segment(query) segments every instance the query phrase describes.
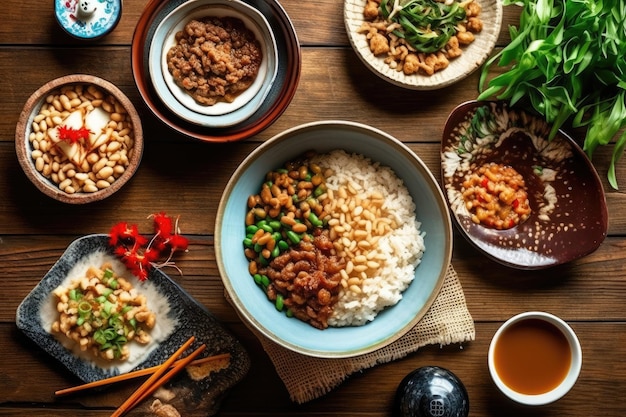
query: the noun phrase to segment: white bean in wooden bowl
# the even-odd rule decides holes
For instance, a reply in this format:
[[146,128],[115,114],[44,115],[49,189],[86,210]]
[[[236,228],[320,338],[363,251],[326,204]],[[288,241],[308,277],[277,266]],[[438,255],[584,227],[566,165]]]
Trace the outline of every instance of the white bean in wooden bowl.
[[16,151],[20,164],[27,176],[40,191],[53,198],[66,203],[83,204],[104,199],[120,189],[133,175],[137,169],[143,153],[143,137],[140,119],[131,101],[113,84],[96,76],[77,74],[58,78],[47,83],[39,89],[27,100],[16,127]]

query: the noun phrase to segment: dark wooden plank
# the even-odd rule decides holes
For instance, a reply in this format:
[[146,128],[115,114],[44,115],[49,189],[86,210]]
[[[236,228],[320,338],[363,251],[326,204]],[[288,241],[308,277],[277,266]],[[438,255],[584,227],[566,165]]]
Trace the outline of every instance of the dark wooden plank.
[[[461,82],[440,91],[413,91],[394,86],[381,79],[366,68],[351,49],[347,47],[330,48],[308,48],[303,50],[301,77],[294,98],[282,116],[267,129],[249,140],[255,141],[266,139],[296,124],[327,119],[345,119],[369,124],[389,132],[405,142],[428,142],[439,141],[446,118],[452,109],[463,101],[474,99],[478,96],[478,72]],[[54,49],[26,47],[17,49],[0,47],[0,79],[4,80],[0,87],[3,99],[0,108],[4,115],[0,122],[0,141],[14,141],[15,127],[23,106],[30,95],[48,81],[69,73],[86,73],[101,77],[115,84],[127,95],[140,113],[146,138],[150,141],[180,141],[186,139],[156,118],[143,101],[137,89],[133,78],[128,49],[123,47]],[[30,61],[34,55],[48,64],[40,71],[32,71]],[[330,61],[333,66],[332,71],[327,67]],[[213,148],[213,144],[207,144],[207,148]]]
[[[401,379],[413,369],[426,365],[435,365],[448,368],[459,376],[470,392],[470,408],[473,416],[525,415],[528,410],[518,407],[499,395],[491,381],[487,370],[486,357],[490,340],[497,327],[498,323],[477,323],[477,340],[462,345],[430,346],[393,363],[383,364],[354,375],[324,397],[299,406],[289,401],[287,392],[272,367],[271,362],[247,330],[240,325],[233,326],[235,331],[249,350],[253,359],[250,374],[232,390],[223,402],[221,415],[285,415],[353,415],[388,416],[394,393]],[[129,383],[112,387],[103,392],[54,400],[52,391],[77,383],[75,379],[59,365],[40,354],[9,325],[3,323],[0,327],[0,347],[5,354],[0,357],[0,385],[4,400],[20,409],[36,412],[37,408],[47,405],[58,410],[68,406],[73,410],[83,407],[114,408],[134,390],[138,383]],[[568,395],[558,402],[542,409],[545,415],[569,415],[584,416],[597,415],[597,404],[587,398],[603,398],[603,415],[618,415],[625,410],[620,396],[605,396],[606,392],[626,387],[626,366],[623,361],[613,361],[626,355],[626,324],[607,322],[572,322],[572,326],[579,336],[584,352],[583,368],[578,383]],[[28,369],[28,378],[24,378],[24,369]]]
[[[17,0],[6,0],[4,4],[6,12],[0,32],[0,43],[16,45],[70,44],[74,45],[85,44],[85,41],[76,40],[64,33],[55,20],[53,3],[49,2],[44,5],[34,2],[30,3]],[[296,0],[282,0],[281,4],[292,21],[302,46],[326,44],[327,45],[348,44],[343,18],[343,2],[335,0],[320,0],[313,2],[303,2]],[[149,0],[140,0],[131,2],[123,2],[121,21],[112,32],[100,40],[87,42],[92,47],[114,44],[131,44],[135,27]],[[502,35],[499,44],[509,40],[507,27],[511,24],[518,25],[519,9],[514,7],[503,7]],[[24,27],[24,22],[28,22],[28,26]]]
[[[239,164],[258,144],[251,142],[241,144],[211,145],[195,142],[182,141],[174,146],[170,144],[148,141],[140,167],[133,179],[118,192],[106,200],[85,206],[60,203],[46,196],[35,188],[21,171],[12,144],[0,142],[0,194],[3,198],[0,202],[0,234],[27,234],[52,233],[78,235],[93,233],[106,233],[112,225],[120,221],[132,222],[149,229],[150,225],[145,219],[150,213],[162,211],[181,216],[181,227],[185,234],[213,234],[218,205],[227,182]],[[611,189],[606,180],[610,148],[603,148],[598,151],[599,158],[594,158],[606,191],[610,216],[609,231],[610,235],[626,235],[626,214],[622,209],[626,196],[621,192]],[[438,180],[440,177],[439,143],[409,143],[410,147],[425,163]],[[626,185],[626,169],[623,160],[618,171],[618,182]]]
[[[298,124],[323,120],[349,120],[367,124],[385,131],[407,143],[436,143],[440,141],[446,119],[455,106],[464,101],[475,99],[478,94],[478,73],[474,73],[466,80],[439,91],[416,92],[389,85],[366,69],[351,50],[346,48],[307,48],[303,54],[302,75],[295,96],[283,115],[265,130],[245,142],[252,143],[265,140]],[[174,157],[183,159],[193,157],[183,153],[190,146],[206,157],[230,155],[241,160],[253,147],[245,148],[244,153],[237,146],[199,143],[173,131],[156,118],[143,102],[134,83],[126,49],[111,46],[104,55],[98,50],[86,48],[53,50],[36,48],[0,49],[0,79],[6,80],[0,86],[1,101],[0,112],[6,116],[0,119],[0,145],[7,141],[12,146],[15,134],[15,127],[23,104],[31,94],[45,82],[69,72],[64,62],[73,62],[71,72],[85,72],[100,76],[117,84],[131,99],[140,113],[146,140],[146,157],[140,169],[144,170],[149,161],[155,143],[165,142],[177,144]],[[612,191],[605,180],[612,150],[611,146],[598,148],[594,156],[594,162],[604,182],[607,192]],[[43,72],[29,71],[27,63],[32,53],[51,63]],[[10,162],[14,157],[14,150],[9,147],[7,155],[10,159],[2,167],[12,173],[20,168]],[[618,184],[626,183],[625,163],[623,159],[617,166]],[[330,74],[326,67],[328,61],[337,63],[337,69]],[[583,132],[569,131],[581,143]],[[616,225],[624,225],[623,219],[615,219]],[[73,61],[78,56],[85,58]],[[174,164],[184,161],[170,161]],[[435,165],[433,171],[440,169]],[[233,165],[230,172],[237,166]]]

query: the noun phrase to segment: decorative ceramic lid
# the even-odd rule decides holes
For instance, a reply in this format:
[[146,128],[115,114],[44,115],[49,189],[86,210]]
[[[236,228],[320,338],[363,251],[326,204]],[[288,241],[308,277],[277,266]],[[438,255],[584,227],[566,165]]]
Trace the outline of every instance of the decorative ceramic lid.
[[115,28],[121,16],[122,6],[122,0],[55,0],[55,11],[56,19],[64,30],[69,34],[80,39],[97,39],[107,34]]

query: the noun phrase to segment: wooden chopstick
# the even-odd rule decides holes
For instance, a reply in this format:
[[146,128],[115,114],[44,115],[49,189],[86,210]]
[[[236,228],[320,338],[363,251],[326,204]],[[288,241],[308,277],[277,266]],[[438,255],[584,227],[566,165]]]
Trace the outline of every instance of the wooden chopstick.
[[167,382],[174,376],[184,368],[200,354],[207,346],[203,344],[193,352],[187,357],[183,359],[175,366],[153,384],[149,387],[138,397],[135,400],[128,408],[129,410],[133,408],[141,402],[159,388]]
[[[76,386],[55,391],[55,395],[60,396],[77,392],[88,389],[123,381],[152,374],[162,366],[160,364],[155,366],[151,367],[123,374],[100,380],[91,382]],[[231,354],[225,353],[194,360],[187,365],[192,366],[201,365],[208,362],[229,358]],[[179,359],[170,366],[170,368],[175,366],[185,359]]]
[[158,379],[195,340],[195,336],[191,336],[185,343],[148,378],[120,407],[113,413],[111,417],[118,417],[124,414],[136,400],[138,398],[143,394],[143,392],[150,388],[154,382]]

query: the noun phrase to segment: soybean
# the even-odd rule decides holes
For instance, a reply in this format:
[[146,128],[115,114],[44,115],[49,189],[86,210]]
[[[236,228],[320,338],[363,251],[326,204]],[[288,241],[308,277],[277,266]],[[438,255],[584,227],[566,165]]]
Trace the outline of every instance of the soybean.
[[282,294],[278,293],[276,297],[275,306],[278,311],[282,311],[284,307],[284,300]]
[[319,166],[308,166],[305,162],[288,162],[285,166],[268,173],[261,186],[259,193],[248,197],[246,204],[248,209],[245,220],[246,228],[246,236],[244,240],[244,248],[253,250],[245,252],[248,259],[261,265],[265,265],[293,245],[297,245],[302,239],[312,240],[312,236],[309,232],[316,228],[321,228],[325,223],[319,218],[326,215],[323,207],[316,198],[326,193],[325,178]]
[[[62,87],[48,95],[35,117],[32,127],[34,133],[29,136],[31,151],[44,154],[40,157],[33,157],[38,172],[55,183],[65,193],[91,193],[110,187],[125,171],[129,163],[128,157],[132,154],[134,142],[132,125],[124,109],[114,96],[106,94],[94,85],[85,86],[78,84]],[[82,160],[68,160],[48,134],[50,130],[63,125],[66,117],[74,111],[89,111],[101,106],[102,98],[108,102],[110,110],[108,115],[113,124],[109,123],[109,127],[103,135],[107,142],[94,149],[88,149],[86,144],[81,144],[88,155]],[[86,181],[87,177],[80,174],[95,173],[98,180]],[[64,171],[59,171],[62,164]],[[71,179],[68,185],[67,179]]]
[[299,243],[301,239],[299,235],[293,231],[291,230],[287,230],[286,233],[287,238],[295,245]]

